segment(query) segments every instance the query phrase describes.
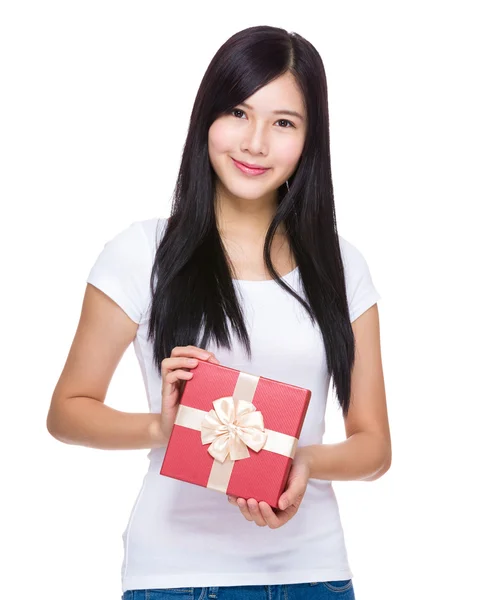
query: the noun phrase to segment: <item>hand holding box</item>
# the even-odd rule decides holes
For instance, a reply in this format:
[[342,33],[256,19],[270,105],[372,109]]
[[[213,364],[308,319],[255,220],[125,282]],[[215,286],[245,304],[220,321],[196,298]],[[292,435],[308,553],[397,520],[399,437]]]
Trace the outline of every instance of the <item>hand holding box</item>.
[[171,436],[168,443],[160,474],[206,487],[231,495],[265,501],[276,509],[278,500],[285,487],[303,423],[311,396],[311,390],[223,366],[201,361],[193,371],[194,377],[186,383]]

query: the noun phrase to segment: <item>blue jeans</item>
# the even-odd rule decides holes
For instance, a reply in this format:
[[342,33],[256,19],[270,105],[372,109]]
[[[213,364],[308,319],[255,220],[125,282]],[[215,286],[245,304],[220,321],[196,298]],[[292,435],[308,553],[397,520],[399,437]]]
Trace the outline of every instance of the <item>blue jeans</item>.
[[277,585],[258,585],[215,587],[205,587],[129,590],[122,595],[122,600],[337,600],[355,600],[354,590],[352,580],[348,580]]

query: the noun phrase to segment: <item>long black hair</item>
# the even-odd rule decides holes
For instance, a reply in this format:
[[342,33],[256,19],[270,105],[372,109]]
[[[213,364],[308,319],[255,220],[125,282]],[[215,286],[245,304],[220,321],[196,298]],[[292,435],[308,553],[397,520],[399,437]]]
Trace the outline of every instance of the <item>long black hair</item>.
[[[284,183],[277,191],[277,208],[265,238],[264,261],[274,280],[300,302],[320,328],[325,346],[327,363],[339,403],[345,416],[349,409],[355,342],[348,308],[343,265],[337,229],[331,172],[328,105],[326,75],[321,57],[312,44],[296,33],[269,26],[256,26],[240,31],[228,39],[215,54],[202,79],[194,104],[175,188],[171,211],[163,238],[158,245],[151,275],[151,302],[148,337],[154,344],[153,361],[161,375],[161,360],[170,356],[174,346],[196,345],[204,349],[211,338],[220,347],[231,348],[229,323],[251,357],[251,346],[242,311],[232,279],[231,265],[219,235],[214,204],[216,176],[209,159],[208,148],[208,132],[212,123],[276,78],[289,72],[293,75],[303,95],[307,116],[307,130],[304,146],[296,169],[288,180],[289,188]],[[279,277],[271,262],[270,253],[273,238],[281,222],[285,225],[291,250],[297,263],[307,300],[301,297]]]

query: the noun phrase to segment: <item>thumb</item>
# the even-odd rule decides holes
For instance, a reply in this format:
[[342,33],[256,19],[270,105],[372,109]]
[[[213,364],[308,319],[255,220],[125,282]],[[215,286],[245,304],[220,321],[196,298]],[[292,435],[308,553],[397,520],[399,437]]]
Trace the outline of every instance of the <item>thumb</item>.
[[278,503],[279,508],[282,510],[286,510],[289,506],[293,505],[298,508],[303,498],[305,489],[295,481],[288,488],[280,497]]
[[290,488],[282,494],[279,500],[278,504],[280,509],[283,510],[287,509],[290,506],[294,504],[297,505],[298,495],[296,490]]
[[281,510],[285,510],[291,503],[289,499],[288,494],[284,493],[280,498],[278,502],[278,505]]

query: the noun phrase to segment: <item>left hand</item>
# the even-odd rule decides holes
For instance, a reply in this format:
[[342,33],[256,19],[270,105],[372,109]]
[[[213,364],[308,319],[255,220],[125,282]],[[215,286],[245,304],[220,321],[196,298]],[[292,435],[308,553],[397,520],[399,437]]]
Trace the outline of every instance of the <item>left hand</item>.
[[289,475],[286,489],[280,497],[278,501],[279,510],[274,510],[270,505],[263,501],[259,502],[252,498],[247,500],[233,496],[227,496],[230,503],[239,507],[241,512],[246,519],[250,521],[254,521],[260,527],[268,526],[272,529],[276,529],[287,523],[297,512],[305,494],[310,473],[310,469],[308,457],[299,449],[297,449]]

